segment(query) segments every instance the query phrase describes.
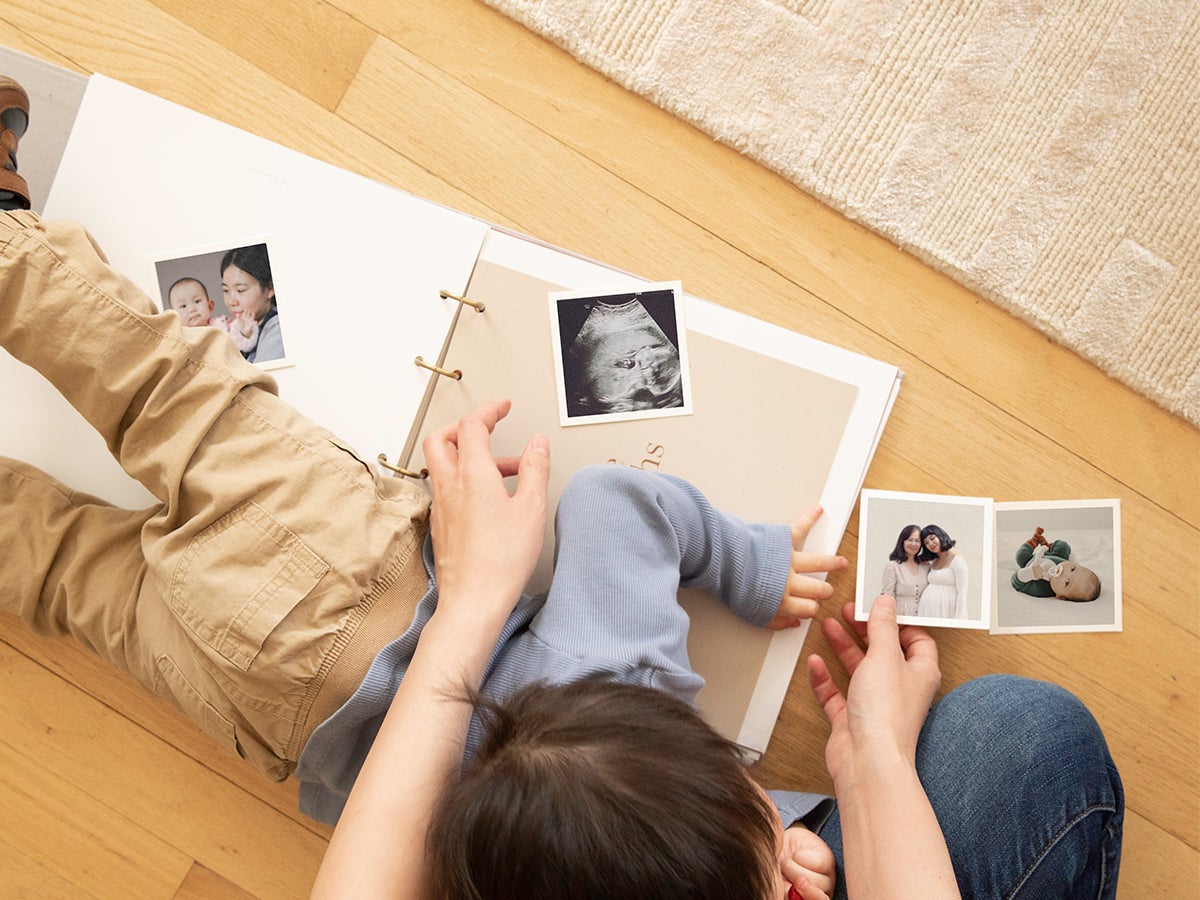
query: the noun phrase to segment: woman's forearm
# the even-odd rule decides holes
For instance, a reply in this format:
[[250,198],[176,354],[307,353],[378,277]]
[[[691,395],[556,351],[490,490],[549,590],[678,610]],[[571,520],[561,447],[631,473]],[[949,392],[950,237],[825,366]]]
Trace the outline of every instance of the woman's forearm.
[[313,897],[423,898],[426,882],[424,841],[430,819],[445,782],[459,770],[471,714],[470,703],[460,701],[465,689],[478,687],[505,621],[486,622],[438,611],[425,626],[412,659],[352,791],[324,859],[313,890]]
[[948,850],[938,822],[913,766],[902,758],[887,759],[881,754],[835,780],[843,839],[844,864],[847,890],[850,897],[880,900],[920,897],[935,900],[960,897]]

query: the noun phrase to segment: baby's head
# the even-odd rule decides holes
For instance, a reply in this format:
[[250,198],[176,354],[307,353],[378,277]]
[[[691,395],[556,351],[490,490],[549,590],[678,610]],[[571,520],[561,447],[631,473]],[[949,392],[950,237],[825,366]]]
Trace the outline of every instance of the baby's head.
[[778,813],[747,774],[736,747],[714,732],[690,706],[656,689],[591,679],[563,686],[533,685],[499,705],[483,700],[476,704],[490,725],[482,747],[461,778],[450,785],[438,808],[427,842],[435,896],[446,898],[574,898],[578,900],[642,900],[646,898],[770,898],[782,896],[777,858],[780,825]]
[[1059,575],[1050,577],[1049,582],[1057,598],[1077,602],[1089,602],[1097,599],[1101,591],[1101,583],[1097,575],[1091,570],[1070,561],[1061,564]]
[[172,284],[168,292],[168,302],[171,308],[178,312],[184,326],[202,326],[207,324],[215,305],[208,295],[205,286],[197,279],[190,277],[179,278]]

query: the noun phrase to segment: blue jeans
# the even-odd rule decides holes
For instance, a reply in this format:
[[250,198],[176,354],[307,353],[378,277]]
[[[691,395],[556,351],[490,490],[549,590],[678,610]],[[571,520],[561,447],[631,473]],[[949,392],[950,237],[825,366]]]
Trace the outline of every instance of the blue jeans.
[[[945,836],[963,898],[1114,898],[1120,858],[1124,802],[1121,782],[1098,724],[1079,700],[1056,685],[1007,675],[992,675],[973,680],[949,693],[931,711],[921,733],[916,755],[918,773]],[[818,830],[840,863],[835,898],[846,898],[840,821],[836,809]]]

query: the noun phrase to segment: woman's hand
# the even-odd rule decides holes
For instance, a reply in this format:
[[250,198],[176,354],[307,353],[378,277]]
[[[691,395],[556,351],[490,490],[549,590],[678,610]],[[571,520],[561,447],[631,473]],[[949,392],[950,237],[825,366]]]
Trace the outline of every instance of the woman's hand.
[[847,567],[849,561],[840,556],[804,552],[802,548],[813,526],[823,513],[823,508],[817,506],[794,521],[791,526],[793,550],[790,573],[782,600],[775,616],[765,627],[774,631],[798,626],[805,620],[815,617],[819,609],[820,602],[833,596],[833,587],[823,579],[811,577],[814,573],[830,573],[840,571]]
[[[506,608],[493,611],[506,617],[530,578],[540,554],[544,538],[550,465],[549,446],[545,436],[533,436],[520,458],[495,459],[490,448],[490,436],[497,423],[507,415],[511,404],[506,399],[482,406],[460,421],[434,432],[425,439],[423,448],[435,495],[431,513],[431,529],[437,569],[440,609],[461,602],[472,604],[490,602]],[[516,474],[519,482],[511,496],[503,483],[503,477]],[[490,610],[473,607],[467,612],[478,616]]]
[[[543,436],[532,439],[520,459],[496,460],[490,449],[490,432],[510,408],[508,401],[497,401],[430,435],[423,445],[436,496],[431,515],[439,591],[438,608],[424,628],[415,651],[352,790],[314,885],[313,898],[376,897],[425,898],[427,875],[424,843],[434,808],[448,779],[459,773],[471,714],[471,704],[454,698],[465,690],[478,688],[505,623],[539,555],[544,533],[549,462],[548,444]],[[508,474],[518,474],[517,492],[510,496],[501,479]]]
[[933,639],[919,626],[897,626],[894,598],[885,594],[874,601],[867,625],[855,622],[853,604],[847,604],[842,613],[854,632],[867,640],[865,652],[840,622],[824,620],[823,632],[851,679],[845,695],[838,689],[824,660],[814,655],[807,660],[810,685],[832,727],[825,758],[835,786],[842,833],[844,875],[848,894],[882,900],[893,898],[956,898],[960,896],[946,842],[916,770],[916,748],[920,731],[940,683],[937,649]]
[[835,780],[848,773],[870,753],[877,759],[898,757],[912,766],[918,735],[940,684],[937,648],[931,636],[918,626],[897,626],[894,598],[884,594],[873,603],[868,624],[853,620],[853,604],[847,604],[842,616],[868,644],[865,653],[842,624],[829,618],[823,622],[823,632],[851,679],[846,696],[838,689],[824,660],[814,655],[807,661],[810,684],[832,728],[826,754],[828,769]]

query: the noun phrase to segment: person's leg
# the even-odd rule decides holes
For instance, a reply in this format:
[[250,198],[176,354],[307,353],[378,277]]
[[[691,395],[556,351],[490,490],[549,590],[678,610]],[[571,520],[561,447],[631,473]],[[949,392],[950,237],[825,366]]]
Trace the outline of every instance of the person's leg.
[[[122,543],[128,570],[118,579],[88,578],[87,555],[73,552],[74,545],[39,542],[33,575],[56,572],[55,588],[14,601],[28,622],[55,620],[76,635],[84,625],[103,629],[86,637],[153,691],[174,700],[214,735],[280,778],[311,724],[304,720],[332,660],[378,597],[389,595],[403,569],[419,563],[419,544],[428,497],[397,479],[380,479],[340,441],[274,396],[274,380],[243,360],[227,336],[215,328],[183,328],[175,312],[159,313],[146,295],[109,267],[80,226],[41,221],[29,212],[0,213],[0,345],[44,375],[101,434],[120,463],[163,503],[139,527],[144,564]],[[77,520],[91,523],[117,514],[95,512]],[[53,609],[28,608],[50,596]]]
[[[932,710],[923,728],[917,751],[917,770],[944,833],[963,897],[1048,899],[1077,897],[1110,898],[1115,895],[1120,858],[1124,802],[1121,782],[1099,727],[1087,709],[1069,692],[1049,683],[996,674],[971,681],[946,695]],[[840,823],[836,811],[818,831],[842,861]],[[846,897],[844,873],[840,873],[837,897]]]
[[[76,492],[30,465],[0,457],[0,559],[4,559],[5,583],[0,595],[0,610],[16,615],[41,634],[71,635],[112,664],[127,669],[123,639],[146,566],[141,545],[141,528],[157,510],[132,511],[116,508],[95,497]],[[89,592],[107,597],[104,603],[86,603]]]
[[85,230],[74,223],[43,221],[32,213],[18,211],[0,215],[0,346],[47,378],[101,435],[123,468],[162,502],[174,500],[185,468],[210,429],[238,393],[251,386],[274,393],[274,380],[243,360],[227,337],[217,329],[184,329],[175,313],[160,313],[150,299],[130,281],[112,270]]
[[1047,549],[1047,555],[1065,560],[1070,558],[1072,551],[1069,543],[1064,540],[1054,540]]

